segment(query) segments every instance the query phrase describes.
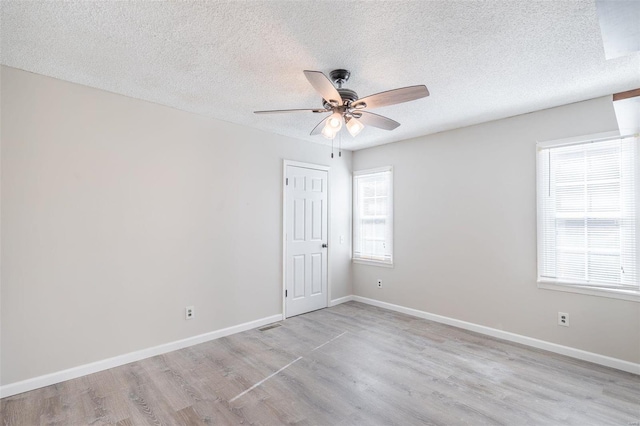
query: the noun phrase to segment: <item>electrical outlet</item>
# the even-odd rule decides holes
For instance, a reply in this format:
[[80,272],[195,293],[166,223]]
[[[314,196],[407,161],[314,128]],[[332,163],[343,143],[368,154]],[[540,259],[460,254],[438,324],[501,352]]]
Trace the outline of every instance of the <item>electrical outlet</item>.
[[383,280],[379,279],[377,281],[377,286],[378,288],[382,288],[382,281]]
[[558,325],[561,326],[569,327],[569,315],[568,313],[558,312]]
[[340,238],[340,243],[341,245],[344,244],[345,239],[344,235],[341,235]]
[[189,306],[185,308],[185,319],[189,320],[194,318],[195,314],[194,306]]

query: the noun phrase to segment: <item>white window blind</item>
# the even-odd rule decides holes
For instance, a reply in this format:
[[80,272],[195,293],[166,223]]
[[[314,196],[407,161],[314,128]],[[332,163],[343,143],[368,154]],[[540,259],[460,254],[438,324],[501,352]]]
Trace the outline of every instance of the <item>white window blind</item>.
[[638,189],[638,137],[625,137],[560,145],[538,144],[537,179],[538,219],[538,280],[542,282],[638,291],[637,211]]
[[353,259],[389,264],[393,263],[392,246],[392,227],[393,223],[392,214],[392,171],[391,166],[379,169],[363,171],[354,173],[354,232]]

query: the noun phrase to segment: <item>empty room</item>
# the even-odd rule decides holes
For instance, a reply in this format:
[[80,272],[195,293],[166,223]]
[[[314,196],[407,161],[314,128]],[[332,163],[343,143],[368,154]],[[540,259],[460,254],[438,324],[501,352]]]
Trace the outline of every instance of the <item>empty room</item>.
[[448,1],[2,1],[0,7],[0,423],[4,426],[27,425],[515,425],[640,425],[640,0]]

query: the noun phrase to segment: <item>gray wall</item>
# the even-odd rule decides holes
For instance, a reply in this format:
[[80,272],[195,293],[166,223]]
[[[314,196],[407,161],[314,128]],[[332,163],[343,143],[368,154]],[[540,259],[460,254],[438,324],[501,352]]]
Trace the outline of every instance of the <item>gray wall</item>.
[[[610,97],[593,100],[355,152],[353,158],[353,171],[389,165],[394,167],[394,248],[395,265],[393,269],[357,264],[353,266],[354,294],[519,334],[633,362],[640,363],[640,304],[636,302],[538,289],[536,283],[536,140],[550,140],[615,130],[617,126]],[[570,328],[557,326],[557,311],[570,313]],[[383,289],[376,289],[376,278],[384,279]]]
[[[328,147],[266,133],[3,66],[1,88],[1,180],[2,201],[1,212],[1,383],[7,384],[281,313],[282,266],[282,159],[331,165],[331,215],[332,231],[330,291],[333,299],[351,294],[350,238],[351,154],[331,160]],[[184,321],[184,307],[195,304],[196,319]],[[345,235],[345,245],[339,245],[339,235]]]

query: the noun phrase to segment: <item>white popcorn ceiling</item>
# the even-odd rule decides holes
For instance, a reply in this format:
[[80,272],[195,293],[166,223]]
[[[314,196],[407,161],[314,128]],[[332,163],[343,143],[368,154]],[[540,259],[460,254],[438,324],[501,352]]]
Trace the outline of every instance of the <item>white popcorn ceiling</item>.
[[308,134],[323,116],[315,114],[254,115],[253,110],[321,107],[321,100],[301,72],[306,69],[327,73],[336,68],[348,68],[353,75],[345,87],[355,90],[360,97],[404,86],[426,84],[432,96],[417,101],[373,110],[402,123],[394,132],[368,127],[354,139],[344,132],[341,140],[345,149],[359,149],[574,102],[640,87],[640,57],[638,53],[606,61],[594,1],[554,1],[496,1],[478,2],[434,1],[351,1],[115,2],[1,2],[1,61],[5,65],[304,140],[328,144],[328,140]]

